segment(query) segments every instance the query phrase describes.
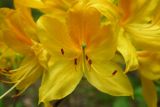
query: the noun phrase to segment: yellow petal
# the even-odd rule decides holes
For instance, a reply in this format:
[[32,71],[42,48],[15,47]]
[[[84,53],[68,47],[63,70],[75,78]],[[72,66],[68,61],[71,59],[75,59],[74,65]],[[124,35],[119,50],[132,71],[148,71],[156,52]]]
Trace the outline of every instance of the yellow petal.
[[4,24],[2,30],[3,34],[3,38],[7,45],[18,52],[25,54],[30,54],[30,47],[32,44],[32,42],[30,38],[28,37],[32,37],[36,35],[35,32],[35,27],[33,20],[31,20],[31,16],[29,16],[29,11],[25,11],[22,15],[21,12],[19,10],[15,10],[17,11],[11,9],[9,10],[9,9],[5,11],[7,12],[3,12],[4,17],[5,19]]
[[63,21],[62,21],[59,19],[54,18],[54,17],[49,16],[45,15],[47,16],[42,16],[38,21],[39,35],[40,40],[44,46],[48,51],[50,53],[54,56],[57,56],[53,58],[59,58],[66,57],[70,58],[71,57],[76,56],[75,50],[76,52],[75,45],[69,36],[68,33],[66,26]]
[[135,18],[137,17],[134,17],[136,13],[137,15],[137,11],[140,7],[141,9],[142,4],[144,4],[144,0],[119,0],[118,6],[120,10],[122,13],[122,20],[121,18],[122,23],[126,22],[127,21],[133,20]]
[[57,12],[55,11],[63,12],[67,12],[67,10],[73,6],[78,0],[45,0],[43,1],[46,7],[46,12]]
[[21,6],[25,7],[38,8],[44,8],[44,4],[43,4],[42,0],[24,0],[18,1],[20,0],[14,0],[14,5],[17,7]]
[[6,25],[5,20],[7,16],[13,13],[13,10],[8,8],[0,8],[0,14],[1,12],[0,17],[0,41],[1,43],[4,42],[3,37],[3,33],[4,35],[3,30],[6,26],[4,25]]
[[157,101],[158,103],[157,99],[158,101],[157,96],[156,87],[153,82],[154,81],[149,80],[142,76],[141,75],[142,89],[143,95],[146,102],[148,106],[149,107],[157,107]]
[[117,37],[115,37],[114,33],[114,29],[113,31],[112,26],[108,25],[106,25],[102,26],[99,30],[99,31],[97,35],[94,36],[96,37],[91,37],[92,39],[90,44],[92,44],[86,48],[90,49],[88,50],[86,51],[88,52],[86,52],[89,58],[96,61],[104,60],[108,60],[112,59],[116,51],[117,47]]
[[119,0],[119,5],[120,9],[123,9],[121,10],[123,13],[123,17],[122,21],[125,21],[131,16],[133,9],[132,10],[133,6],[132,7],[133,3],[133,0]]
[[67,12],[68,9],[74,5],[72,4],[74,4],[79,0],[28,0],[30,1],[26,0],[22,0],[20,1],[18,0],[14,0],[14,4],[16,8],[23,7],[25,7],[34,8],[46,13],[50,13],[55,12],[53,13],[57,12],[55,13],[61,13],[59,14]]
[[[29,56],[30,52],[30,47],[32,43],[31,42],[29,38],[29,40],[23,36],[21,35],[24,35],[20,33],[19,29],[15,28],[14,26],[10,25],[11,28],[3,31],[5,35],[3,36],[4,38],[5,43],[11,48],[18,52],[22,53],[23,54],[28,54]],[[12,30],[14,32],[9,32]]]
[[149,17],[153,17],[150,15],[153,15],[155,13],[155,9],[159,6],[159,0],[153,0],[149,1],[143,0],[119,0],[119,1],[118,5],[122,12],[123,16],[123,17],[121,21],[124,23],[124,21],[128,21],[127,20],[131,22],[140,22],[144,21],[143,22],[148,20]]
[[127,39],[127,35],[126,34],[123,30],[124,29],[120,29],[119,31],[118,44],[118,50],[122,55],[124,58],[126,65],[125,72],[128,72],[129,70],[133,70],[137,69],[138,65],[138,61],[136,51],[132,44],[131,43],[129,39]]
[[160,53],[158,52],[157,52],[142,51],[138,52],[139,66],[140,64],[139,69],[139,70],[141,74],[142,75],[147,78],[152,80],[156,80],[160,79],[160,66],[159,66],[160,64],[159,59],[160,61]]
[[135,9],[135,14],[133,20],[135,22],[146,21],[151,18],[152,18],[155,13],[155,12],[157,8],[158,6],[159,8],[160,1],[158,0],[153,0],[149,1],[143,0],[137,0],[137,4],[139,5],[139,8]]
[[24,32],[25,36],[28,37],[29,37],[37,41],[38,41],[37,34],[36,29],[37,31],[36,26],[36,24],[33,19],[32,14],[30,9],[23,7],[19,8],[18,7],[15,11],[14,9],[14,12],[7,17],[6,16],[7,21],[13,22],[12,23],[12,24],[16,24],[14,26],[16,25],[19,30],[20,29],[21,32]]
[[68,95],[75,89],[82,77],[82,72],[80,70],[79,66],[75,66],[74,61],[73,62],[61,60],[61,61],[54,63],[50,68],[48,72],[45,72],[43,78],[42,83],[40,88],[39,93],[40,102],[45,102],[53,100],[61,99]]
[[[114,36],[113,32],[114,32],[112,28],[110,28],[111,26],[104,25],[100,26],[100,14],[95,8],[91,7],[90,6],[89,4],[87,5],[80,2],[79,4],[78,4],[73,8],[69,11],[69,16],[67,21],[69,26],[69,32],[72,39],[78,47],[82,47],[81,46],[83,42],[86,43],[86,50],[87,54],[91,59],[93,58],[98,60],[102,60],[104,59],[108,60],[112,58],[116,50],[116,39]],[[91,19],[89,18],[92,17]],[[102,57],[103,56],[105,57]]]
[[85,71],[85,75],[88,81],[95,87],[99,90],[105,93],[115,96],[132,96],[133,94],[133,90],[131,85],[126,75],[122,72],[121,68],[116,65],[116,64],[111,62],[107,62],[103,61],[104,62],[93,62],[93,64],[89,67],[87,68],[89,69],[86,73]]
[[117,22],[118,17],[119,19],[120,14],[118,9],[117,6],[114,5],[111,1],[107,0],[90,0],[89,4],[90,2],[90,7],[93,7],[97,9],[100,13],[106,17],[108,17],[106,18],[110,20],[108,21]]
[[92,38],[94,38],[94,37],[97,33],[100,27],[100,14],[96,9],[88,7],[88,5],[84,4],[80,4],[80,3],[76,5],[71,9],[70,10],[68,16],[67,24],[69,28],[68,27],[70,35],[73,40],[78,46],[79,47],[81,47],[82,43],[82,42],[86,43],[87,47],[89,44],[91,43],[89,43]]
[[[160,46],[159,42],[160,38],[159,37],[160,33],[159,18],[158,20],[159,15],[157,15],[158,10],[159,12],[159,7],[160,1],[158,0],[154,0],[147,2],[149,1],[141,0],[134,0],[136,1],[130,0],[134,2],[131,3],[131,5],[134,4],[134,6],[130,6],[130,7],[134,7],[134,16],[130,16],[131,19],[129,23],[125,26],[126,30],[130,36],[130,37],[136,48],[140,50],[145,49],[154,50],[158,50]],[[128,11],[127,8],[126,10]],[[125,1],[127,0],[123,0]]]
[[159,4],[160,6],[160,0],[157,6],[157,7],[153,13],[153,24],[155,24],[160,25],[160,14],[156,14],[159,12],[160,8]]
[[155,51],[160,49],[159,46],[160,48],[160,42],[159,44],[160,38],[160,26],[156,24],[157,25],[155,25],[151,23],[152,24],[133,24],[131,25],[127,28],[132,41],[136,48],[140,50],[144,49],[155,50]]
[[[21,33],[24,32],[22,33],[26,35],[24,36],[31,37],[33,39],[38,41],[38,39],[36,33],[36,25],[32,17],[32,15],[30,9],[22,7],[20,8],[18,8],[15,10],[7,8],[1,8],[0,11],[1,13],[0,18],[3,23],[0,24],[0,29],[5,30],[7,30],[7,28],[10,29],[10,24],[14,25],[13,26],[21,31]],[[5,26],[1,24],[5,23]]]
[[48,102],[44,102],[44,107],[55,107],[52,105]]
[[14,10],[7,8],[0,8],[0,14],[1,12],[0,17],[0,23],[1,21],[0,26],[0,30],[2,30],[4,22],[6,17],[12,13],[13,13]]

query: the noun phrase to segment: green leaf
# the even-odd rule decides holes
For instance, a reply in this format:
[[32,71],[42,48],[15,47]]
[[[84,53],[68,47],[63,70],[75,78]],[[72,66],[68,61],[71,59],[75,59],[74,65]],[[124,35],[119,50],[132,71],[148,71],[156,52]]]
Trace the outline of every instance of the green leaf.
[[129,101],[128,98],[122,97],[120,97],[116,99],[113,105],[113,107],[130,107]]

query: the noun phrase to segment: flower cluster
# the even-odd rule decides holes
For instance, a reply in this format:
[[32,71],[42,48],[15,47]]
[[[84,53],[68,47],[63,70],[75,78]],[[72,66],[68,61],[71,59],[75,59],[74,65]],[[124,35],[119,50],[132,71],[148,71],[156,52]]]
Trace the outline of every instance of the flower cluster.
[[[13,83],[13,86],[6,92],[0,96],[0,100],[3,97],[15,88],[19,90],[17,96],[24,92],[31,84],[35,83],[38,79],[42,78],[41,85],[39,89],[39,103],[44,103],[46,107],[49,106],[50,101],[61,99],[70,94],[77,86],[82,78],[87,79],[89,83],[102,92],[115,96],[133,96],[134,92],[131,84],[127,76],[127,74],[131,71],[137,72],[142,82],[143,95],[148,106],[149,107],[157,107],[157,99],[156,88],[153,81],[160,79],[160,16],[159,12],[160,8],[160,0],[79,0],[14,0],[14,9],[4,8],[0,8],[0,77],[2,77],[1,82],[8,83]],[[35,22],[30,10],[34,8],[43,13]],[[17,64],[18,63],[12,60],[8,61],[4,60],[8,57],[11,59],[15,58],[17,54],[21,56],[23,60]],[[18,65],[15,68],[14,65]]]

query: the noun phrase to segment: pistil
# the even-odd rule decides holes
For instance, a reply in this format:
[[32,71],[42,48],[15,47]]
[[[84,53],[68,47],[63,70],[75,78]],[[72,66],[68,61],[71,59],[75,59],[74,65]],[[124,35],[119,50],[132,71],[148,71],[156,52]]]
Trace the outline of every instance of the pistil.
[[83,72],[87,71],[86,67],[87,69],[86,65],[86,61],[85,58],[86,60],[86,55],[85,50],[87,46],[86,47],[86,43],[83,42],[82,45],[82,68]]

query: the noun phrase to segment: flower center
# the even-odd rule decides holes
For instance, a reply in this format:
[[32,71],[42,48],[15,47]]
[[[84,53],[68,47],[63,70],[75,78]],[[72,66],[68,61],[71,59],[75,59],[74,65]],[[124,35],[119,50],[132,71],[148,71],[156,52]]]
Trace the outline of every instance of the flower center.
[[[73,60],[72,60],[74,65],[77,66],[79,64],[80,60],[82,61],[81,65],[82,64],[83,71],[86,71],[87,67],[88,69],[87,65],[89,65],[91,68],[92,63],[93,63],[91,59],[90,59],[86,53],[86,50],[87,46],[85,42],[82,42],[81,47],[81,58],[83,59],[78,58],[80,57],[74,57]],[[60,51],[61,55],[64,56],[65,56],[65,52],[64,48],[61,48]]]

